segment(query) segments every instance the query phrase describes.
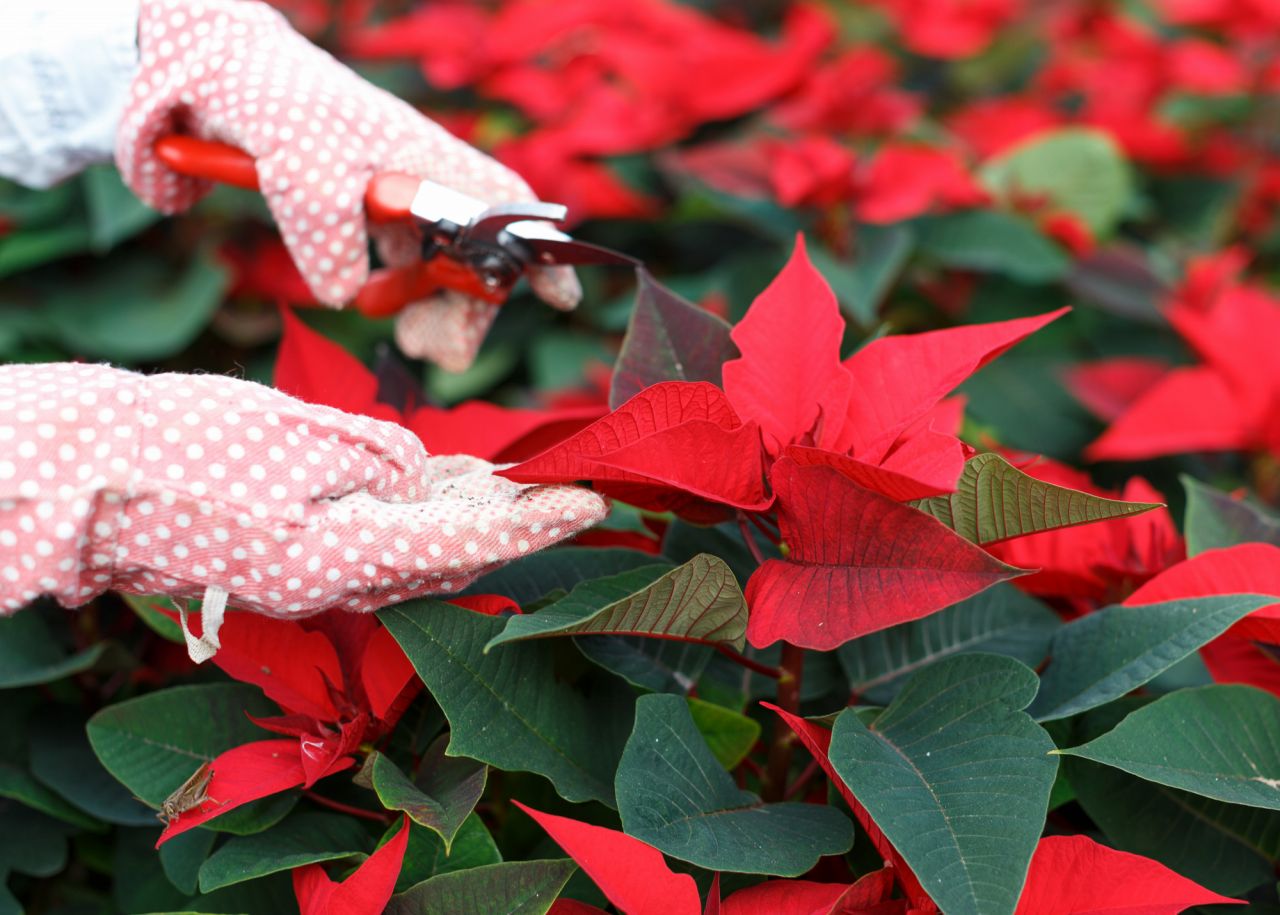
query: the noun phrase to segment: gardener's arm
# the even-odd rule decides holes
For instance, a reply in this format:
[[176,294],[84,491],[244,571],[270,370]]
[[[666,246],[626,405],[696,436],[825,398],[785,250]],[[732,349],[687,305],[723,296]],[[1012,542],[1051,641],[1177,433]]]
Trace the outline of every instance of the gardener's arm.
[[[254,157],[262,192],[292,256],[317,300],[338,307],[350,301],[368,276],[367,237],[373,235],[384,261],[395,267],[419,258],[420,242],[412,226],[367,226],[363,206],[364,191],[372,175],[389,170],[432,180],[491,203],[533,200],[536,196],[518,175],[456,138],[398,98],[374,86],[296,33],[276,10],[252,0],[42,0],[38,3],[4,3],[0,22],[0,175],[41,187],[113,155],[127,184],[147,203],[168,214],[185,210],[211,189],[210,183],[170,172],[153,152],[156,140],[175,131],[235,145]],[[488,303],[449,291],[407,308],[397,322],[397,339],[405,352],[459,371],[470,363],[497,309]],[[577,281],[566,268],[548,268],[530,274],[534,291],[555,307],[572,308],[581,296]]]
[[[429,457],[414,434],[399,426],[300,401],[255,383],[213,375],[141,375],[96,364],[0,365],[0,614],[12,613],[43,594],[75,607],[108,590],[204,599],[206,634],[217,625],[223,603],[274,616],[305,615],[329,608],[366,611],[422,594],[455,593],[485,570],[571,536],[604,516],[606,504],[593,492],[566,486],[523,486],[492,475],[492,464],[467,456]],[[216,648],[216,633],[204,643],[192,640],[193,658]]]

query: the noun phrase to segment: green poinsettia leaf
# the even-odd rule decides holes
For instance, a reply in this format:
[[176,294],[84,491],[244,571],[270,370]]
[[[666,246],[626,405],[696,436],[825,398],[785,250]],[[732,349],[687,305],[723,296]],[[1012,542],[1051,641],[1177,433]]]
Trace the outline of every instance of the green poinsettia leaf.
[[1029,141],[1016,144],[990,159],[979,171],[978,178],[994,195],[1012,206],[1019,200],[1041,199],[1049,209],[1068,211],[1080,218],[1096,237],[1110,233],[1129,207],[1134,193],[1132,173],[1123,152],[1107,132],[1090,128],[1069,127],[1037,134]]
[[1280,517],[1253,502],[1234,498],[1228,494],[1205,485],[1188,476],[1183,476],[1181,480],[1188,496],[1184,527],[1188,555],[1193,556],[1210,549],[1223,548],[1247,542],[1259,542],[1280,546]]
[[1161,507],[1160,503],[1140,503],[1108,499],[1040,481],[1014,467],[996,453],[978,454],[967,461],[954,493],[926,498],[910,503],[919,510],[931,515],[970,541],[980,545],[987,545],[1033,533],[1133,515]]
[[542,640],[515,643],[485,655],[484,646],[506,626],[503,619],[480,615],[453,605],[431,601],[414,601],[382,610],[379,616],[408,656],[429,691],[439,703],[452,728],[448,753],[486,762],[500,769],[535,772],[551,780],[566,800],[613,802],[612,778],[631,724],[632,692],[621,682],[608,677],[594,683],[590,698],[558,679],[552,666],[552,643]]
[[1063,718],[1100,706],[1138,688],[1226,631],[1235,622],[1257,609],[1274,604],[1274,596],[1232,595],[1217,597],[1178,600],[1136,607],[1114,606],[1085,616],[1060,629],[1052,639],[1050,665],[1042,675],[1040,690],[1029,711],[1039,721]]
[[411,779],[385,755],[375,751],[366,765],[369,769],[372,786],[385,808],[405,812],[417,823],[434,831],[441,837],[447,854],[458,830],[474,808],[484,790],[489,767],[472,759],[445,756],[448,737],[442,736],[432,743],[422,760],[417,778]]
[[1124,770],[1140,778],[1228,803],[1280,811],[1280,741],[1276,741],[1280,712],[1280,699],[1261,690],[1246,686],[1220,684],[1173,692],[1131,713],[1113,729],[1083,745],[1059,751]]
[[723,362],[739,357],[738,349],[730,338],[731,326],[722,319],[680,297],[655,280],[647,271],[642,268],[637,271],[638,283],[636,298],[622,346],[615,364],[610,394],[610,406],[615,409],[645,388],[664,381],[705,381],[719,386]]
[[100,642],[73,654],[65,652],[48,624],[38,611],[30,610],[0,619],[0,689],[5,689],[50,683],[89,669],[99,661],[108,648],[108,643]]
[[[1229,804],[1143,780],[1125,772],[1081,758],[1064,756],[1060,764],[1074,791],[1078,803],[1101,830],[1108,842],[1121,850],[1152,858],[1215,892],[1237,897],[1273,878],[1273,862],[1280,858],[1280,812]],[[1127,697],[1075,718],[1075,739],[1088,741],[1110,730],[1131,711],[1152,701],[1144,697]]]
[[657,694],[642,697],[636,704],[636,724],[617,771],[615,790],[625,832],[678,859],[713,870],[795,876],[809,870],[821,856],[846,852],[853,840],[852,826],[846,817],[834,808],[813,804],[791,803],[764,804],[756,795],[738,788],[701,736],[685,700],[676,696]]
[[1020,216],[994,210],[977,209],[916,220],[917,249],[948,266],[1006,275],[1021,282],[1035,284],[1049,283],[1062,278],[1069,268],[1070,260],[1058,246],[1046,238],[1031,221]]
[[298,812],[287,817],[269,829],[256,835],[232,837],[217,849],[199,868],[198,877],[201,892],[207,893],[224,887],[310,864],[367,854],[372,844],[365,830],[354,817],[320,812]]
[[835,770],[942,910],[952,915],[1007,915],[1014,912],[1028,866],[1042,829],[1057,768],[1051,738],[1022,710],[1032,701],[1038,685],[1034,672],[1014,659],[993,655],[968,654],[939,661],[915,674],[888,708],[868,726],[852,709],[841,713],[833,729],[829,755]]
[[695,726],[716,759],[727,770],[732,771],[752,749],[761,734],[761,725],[754,719],[719,705],[694,698],[686,699]]
[[1043,604],[1009,584],[1002,583],[928,617],[872,633],[841,646],[837,653],[852,690],[863,702],[888,703],[911,674],[946,657],[975,652],[1008,655],[1035,669],[1046,656],[1051,638],[1060,625],[1058,617]]
[[465,912],[491,912],[506,915],[545,915],[570,877],[578,868],[569,858],[498,863],[436,876],[392,898],[385,910],[386,915],[454,915]]
[[721,560],[709,554],[701,554],[673,570],[663,564],[644,567],[609,577],[582,582],[564,598],[531,614],[509,617],[505,629],[485,646],[486,652],[503,643],[550,636],[629,635],[727,645],[740,649],[745,643],[747,606],[732,570]]
[[[250,715],[269,718],[279,710],[254,687],[242,684],[210,684],[173,687],[105,707],[89,719],[86,729],[91,746],[101,765],[133,794],[158,810],[160,804],[200,766],[235,746],[272,737],[248,719]],[[239,807],[209,822],[208,828],[239,834],[260,832],[283,818],[297,801],[297,792],[285,792]]]
[[438,874],[466,870],[500,862],[502,857],[492,836],[478,815],[472,812],[465,820],[455,835],[450,849],[446,851],[443,841],[438,833],[411,821],[409,838],[399,877],[396,882],[396,892],[401,892]]
[[570,591],[581,582],[615,574],[653,564],[656,558],[650,553],[628,549],[596,549],[584,547],[563,547],[536,553],[499,568],[477,580],[462,593],[467,594],[499,594],[509,597],[521,606],[534,603],[553,591]]

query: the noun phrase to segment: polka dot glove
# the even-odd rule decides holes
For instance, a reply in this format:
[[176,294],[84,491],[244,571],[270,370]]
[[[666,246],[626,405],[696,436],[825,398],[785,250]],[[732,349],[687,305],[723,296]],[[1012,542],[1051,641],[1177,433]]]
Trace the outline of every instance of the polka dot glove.
[[492,475],[492,464],[465,456],[429,457],[414,434],[393,424],[308,404],[255,383],[220,376],[171,374],[145,376],[100,365],[48,364],[0,366],[0,610],[13,612],[43,593],[73,607],[109,589],[190,599],[205,596],[203,640],[190,637],[193,658],[215,651],[223,603],[273,616],[306,615],[332,607],[364,612],[418,595],[456,591],[490,568],[575,534],[606,515],[605,502],[594,493],[573,487],[520,485]]
[[[264,4],[242,0],[142,0],[139,26],[140,68],[121,122],[115,157],[125,182],[148,204],[167,214],[187,209],[211,188],[209,182],[172,173],[153,154],[154,143],[163,135],[180,132],[235,145],[254,157],[261,189],[295,263],[319,300],[336,307],[351,300],[368,277],[367,233],[374,235],[385,263],[399,267],[421,256],[415,227],[366,225],[362,202],[367,183],[378,172],[407,173],[427,178],[491,203],[533,201],[534,194],[518,175],[457,139],[399,99],[369,83],[297,34],[279,13]],[[461,370],[471,363],[498,307],[451,291],[408,307],[398,319],[396,339],[407,355],[432,360],[451,370]],[[571,270],[561,267],[533,271],[530,281],[537,295],[564,310],[576,306],[582,292]]]

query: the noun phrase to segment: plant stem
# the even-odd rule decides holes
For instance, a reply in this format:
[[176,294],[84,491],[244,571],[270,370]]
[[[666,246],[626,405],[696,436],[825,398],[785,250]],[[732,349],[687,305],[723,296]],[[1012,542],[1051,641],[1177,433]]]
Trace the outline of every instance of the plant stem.
[[316,803],[336,811],[386,824],[392,822],[393,816],[386,813],[380,813],[352,806],[320,795],[311,790],[305,790],[301,794]]
[[773,679],[778,679],[783,675],[781,670],[758,662],[722,645],[716,645],[716,650],[726,658],[755,673]]
[[816,759],[811,759],[809,763],[798,777],[787,789],[784,795],[784,800],[790,800],[797,796],[820,770],[820,765]]
[[[786,794],[787,783],[795,741],[795,734],[780,715],[776,721],[772,740],[770,745],[762,796],[766,802],[782,801]],[[783,643],[780,668],[782,675],[778,678],[777,706],[792,714],[798,714],[804,655],[803,649],[789,643]]]
[[738,511],[738,526],[745,544],[758,565],[762,565],[766,561],[748,525],[748,516],[744,512]]

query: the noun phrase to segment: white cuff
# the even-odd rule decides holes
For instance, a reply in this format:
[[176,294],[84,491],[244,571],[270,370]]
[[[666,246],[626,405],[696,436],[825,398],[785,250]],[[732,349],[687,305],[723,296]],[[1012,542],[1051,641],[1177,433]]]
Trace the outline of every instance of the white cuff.
[[97,162],[111,161],[116,133],[130,85],[138,69],[137,29],[140,0],[3,0],[0,4],[0,150],[0,175],[31,187],[47,187]]

